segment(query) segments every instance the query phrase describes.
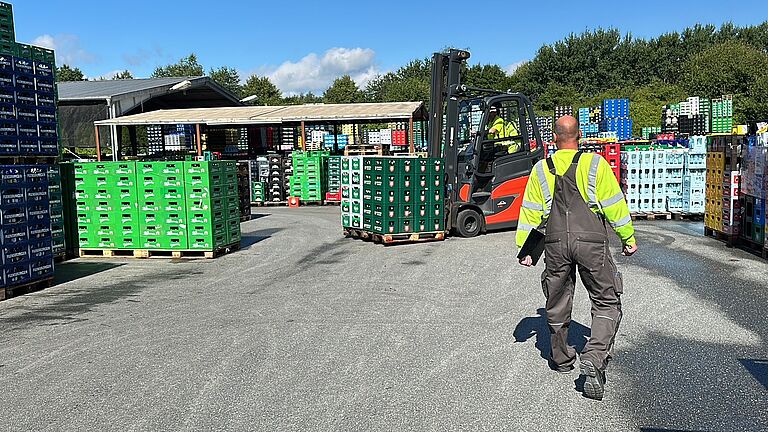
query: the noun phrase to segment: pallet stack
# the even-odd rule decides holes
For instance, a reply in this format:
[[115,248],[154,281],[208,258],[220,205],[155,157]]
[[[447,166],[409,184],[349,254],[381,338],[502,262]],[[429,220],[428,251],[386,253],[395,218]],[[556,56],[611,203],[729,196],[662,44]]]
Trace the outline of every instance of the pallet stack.
[[291,151],[299,145],[300,137],[297,133],[297,129],[293,127],[283,127],[280,129],[279,148],[275,148],[276,150]]
[[[23,290],[49,286],[53,273],[53,246],[56,245],[56,252],[59,257],[63,250],[63,223],[61,188],[58,182],[55,162],[59,155],[55,79],[55,56],[52,50],[16,42],[12,8],[10,4],[0,2],[0,159],[0,268],[0,300]],[[49,175],[54,183],[53,189],[49,185]],[[52,234],[52,223],[56,231],[56,239]]]
[[645,127],[641,128],[641,137],[646,140],[654,139],[656,134],[658,134],[662,133],[662,128],[660,127]]
[[339,156],[328,156],[327,173],[327,191],[325,197],[326,201],[333,202],[340,202],[341,200],[341,157]]
[[741,227],[740,182],[740,159],[745,140],[743,136],[730,135],[708,136],[707,149],[707,169],[705,226],[712,234],[726,236],[728,242],[732,243],[734,237],[738,236]]
[[268,194],[267,198],[269,202],[285,202],[289,194],[290,186],[290,176],[293,175],[292,160],[291,155],[283,156],[276,154],[269,154],[267,157],[269,173],[268,182]]
[[256,204],[264,204],[267,200],[267,184],[269,181],[269,176],[270,172],[269,167],[269,162],[268,158],[264,156],[260,156],[255,160],[251,160],[248,162],[251,194],[251,203]]
[[362,162],[363,168],[362,203],[363,210],[362,231],[375,236],[400,236],[404,239],[410,239],[410,234],[441,234],[444,230],[444,181],[442,160],[433,158],[399,157],[365,157]]
[[250,179],[249,164],[248,160],[243,162],[236,162],[236,166],[238,191],[239,208],[241,221],[245,221],[250,220],[251,214],[251,188]]
[[632,132],[633,122],[630,116],[630,106],[629,99],[604,99],[600,111],[600,132],[614,132],[619,140],[626,140],[632,137]]
[[711,122],[711,131],[716,134],[721,133],[730,134],[733,129],[733,97],[729,95],[725,95],[720,98],[712,99],[711,112],[712,117]]
[[572,106],[556,106],[554,110],[554,119],[556,120],[564,116],[572,116],[574,115],[574,111]]
[[362,229],[363,219],[363,203],[362,199],[363,183],[363,156],[345,156],[341,158],[341,219],[343,228]]
[[233,161],[184,161],[146,162],[122,161],[116,162],[75,163],[76,202],[80,250],[81,257],[90,254],[112,256],[112,251],[191,251],[214,252],[225,247],[240,244],[240,210],[236,166]]
[[48,184],[51,228],[52,254],[55,259],[63,259],[66,254],[66,246],[64,214],[64,199],[63,195],[61,167],[57,164],[48,166]]
[[707,160],[706,151],[706,144],[707,140],[706,136],[691,136],[689,140],[688,150],[686,154],[685,167],[685,172],[683,180],[683,205],[682,212],[688,214],[705,214],[706,190],[706,164]]
[[[337,135],[329,134],[325,134],[323,137],[322,149],[330,150],[334,150],[334,146],[339,149],[343,149],[347,147],[350,143],[350,135],[342,134]],[[307,150],[312,150],[314,149],[307,148]],[[321,150],[321,148],[317,148],[316,150]]]
[[768,149],[766,139],[768,134],[759,134],[748,139],[747,144],[744,148],[741,169],[742,178],[741,185],[741,190],[744,200],[743,227],[741,234],[742,238],[759,246],[760,249],[764,248],[766,226],[765,222],[766,176],[766,157],[768,157]]
[[309,151],[305,152],[295,151],[292,155],[293,174],[290,180],[290,197],[297,197],[303,202],[322,202],[325,197],[325,193],[327,189],[327,169],[329,152],[325,151]]
[[600,127],[600,110],[599,106],[594,108],[579,108],[578,113],[578,119],[582,133],[585,138],[595,138],[598,136]]

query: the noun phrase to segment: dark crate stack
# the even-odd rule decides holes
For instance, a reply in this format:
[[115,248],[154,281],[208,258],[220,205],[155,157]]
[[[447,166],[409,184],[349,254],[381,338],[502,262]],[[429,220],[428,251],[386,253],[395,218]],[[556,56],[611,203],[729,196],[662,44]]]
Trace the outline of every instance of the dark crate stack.
[[251,195],[250,199],[251,203],[262,204],[267,201],[267,185],[269,181],[269,176],[270,172],[269,167],[269,162],[268,158],[264,156],[260,156],[255,160],[249,160],[249,167],[250,187]]
[[251,187],[250,182],[249,161],[244,161],[242,162],[236,162],[237,177],[239,204],[240,216],[242,220],[250,220],[251,214]]
[[444,232],[444,176],[442,159],[409,157],[364,157],[362,164],[363,171],[362,188],[362,230],[375,234],[403,234]]
[[16,42],[12,8],[10,4],[0,2],[0,237],[2,270],[0,274],[0,300],[16,287],[51,279],[53,272],[54,250],[58,256],[64,251],[63,206],[59,173],[55,162],[59,155],[57,124],[54,54],[52,50]]
[[269,171],[267,183],[267,201],[272,202],[282,202],[287,200],[290,189],[290,178],[293,174],[292,158],[290,154],[284,156],[276,154],[270,154],[266,156],[267,158]]

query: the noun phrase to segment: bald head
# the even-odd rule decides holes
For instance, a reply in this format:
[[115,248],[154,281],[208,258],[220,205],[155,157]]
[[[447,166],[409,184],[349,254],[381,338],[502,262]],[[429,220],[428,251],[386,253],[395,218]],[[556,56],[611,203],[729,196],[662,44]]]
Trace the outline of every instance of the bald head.
[[572,116],[568,115],[559,118],[555,123],[554,131],[555,135],[555,141],[558,149],[567,148],[578,148],[579,134],[579,122]]

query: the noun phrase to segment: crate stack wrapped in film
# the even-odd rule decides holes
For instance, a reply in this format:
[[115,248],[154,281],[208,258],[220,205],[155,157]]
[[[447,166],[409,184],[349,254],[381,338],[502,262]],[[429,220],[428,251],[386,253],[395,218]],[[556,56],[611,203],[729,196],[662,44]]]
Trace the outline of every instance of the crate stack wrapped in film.
[[742,239],[752,243],[763,250],[765,243],[766,220],[765,216],[766,204],[766,157],[768,157],[768,132],[757,134],[749,137],[743,150],[741,169],[741,191],[744,199],[743,208],[743,228],[741,232]]
[[232,161],[174,161],[152,162],[119,161],[115,162],[91,162],[74,164],[75,194],[80,253],[84,250],[152,250],[213,251],[240,243],[240,204],[236,163]]
[[64,253],[63,205],[61,183],[57,162],[59,155],[55,79],[55,56],[52,50],[16,42],[13,12],[11,4],[0,2],[0,249],[0,300],[14,294],[14,290],[24,286],[46,287],[53,275],[54,257],[62,257]]

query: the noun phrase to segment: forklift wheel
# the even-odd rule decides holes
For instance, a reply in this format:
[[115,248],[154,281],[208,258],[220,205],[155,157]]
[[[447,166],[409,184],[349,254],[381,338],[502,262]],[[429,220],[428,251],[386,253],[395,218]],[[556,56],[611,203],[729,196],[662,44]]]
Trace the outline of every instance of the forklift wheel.
[[483,226],[483,220],[480,214],[476,211],[472,209],[464,209],[459,213],[457,218],[456,229],[459,235],[466,238],[474,237],[480,234]]

